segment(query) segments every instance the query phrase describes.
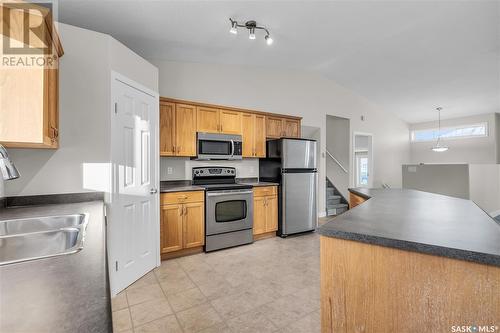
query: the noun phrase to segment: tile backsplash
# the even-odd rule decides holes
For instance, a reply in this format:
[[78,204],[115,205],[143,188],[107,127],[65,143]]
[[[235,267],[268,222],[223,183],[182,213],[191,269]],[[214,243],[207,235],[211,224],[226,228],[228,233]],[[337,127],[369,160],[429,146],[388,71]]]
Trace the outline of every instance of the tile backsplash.
[[216,166],[235,167],[237,172],[236,177],[239,178],[244,178],[259,177],[259,159],[246,159],[238,161],[198,161],[187,158],[175,157],[162,157],[160,160],[160,181],[173,180],[192,180],[192,167],[211,166]]

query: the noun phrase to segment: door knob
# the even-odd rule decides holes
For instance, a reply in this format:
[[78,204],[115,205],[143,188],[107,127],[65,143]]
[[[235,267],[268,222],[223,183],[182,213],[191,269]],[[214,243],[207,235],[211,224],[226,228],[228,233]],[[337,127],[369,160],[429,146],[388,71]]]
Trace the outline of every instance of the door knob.
[[157,189],[150,189],[150,194],[155,194],[159,191]]

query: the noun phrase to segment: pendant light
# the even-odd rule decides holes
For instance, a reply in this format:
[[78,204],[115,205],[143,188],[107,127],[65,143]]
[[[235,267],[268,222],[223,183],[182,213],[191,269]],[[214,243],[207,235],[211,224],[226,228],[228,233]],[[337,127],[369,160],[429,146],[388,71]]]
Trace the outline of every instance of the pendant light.
[[438,136],[437,140],[436,145],[431,148],[433,152],[444,152],[448,150],[450,148],[449,147],[442,144],[441,141],[441,116],[440,118],[442,107],[437,107],[436,109],[438,112]]

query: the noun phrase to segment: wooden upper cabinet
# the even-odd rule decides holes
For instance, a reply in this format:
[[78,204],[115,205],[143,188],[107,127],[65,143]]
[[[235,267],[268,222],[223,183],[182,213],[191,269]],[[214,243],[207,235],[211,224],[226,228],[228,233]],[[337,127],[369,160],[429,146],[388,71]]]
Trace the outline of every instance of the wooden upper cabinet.
[[[55,30],[50,12],[47,8],[38,6],[34,4],[29,5],[41,9],[28,12],[30,22],[43,22],[39,37],[29,39],[29,44],[23,44],[32,48],[38,48],[51,45],[51,52],[44,56],[52,61],[52,66],[41,67],[37,66],[25,67],[13,66],[0,68],[0,143],[8,147],[31,148],[59,148],[59,114],[58,110],[59,84],[59,59],[64,53],[56,30]],[[20,10],[11,10],[8,2],[0,4],[0,11],[6,10],[11,20],[3,20],[4,27],[1,32],[0,49],[6,41],[12,45],[18,45],[23,42],[23,18],[24,12]],[[30,54],[29,57],[42,57],[42,54]]]
[[219,109],[206,107],[197,107],[197,132],[220,133],[220,114]]
[[255,138],[254,145],[255,153],[255,157],[266,157],[266,125],[265,116],[255,114],[254,124]]
[[267,116],[266,119],[266,137],[271,138],[279,138],[283,136],[283,123],[282,118],[271,116]]
[[266,116],[266,137],[270,138],[293,137],[300,137],[300,120],[290,118],[270,116]]
[[287,118],[283,119],[283,124],[284,136],[287,137],[300,137],[300,123],[298,120],[290,119],[285,119]]
[[265,144],[266,140],[265,129],[265,116],[257,114],[246,113],[242,113],[242,128],[243,150],[243,157],[265,157]]
[[241,134],[241,113],[236,111],[199,106],[197,109],[197,131],[200,132],[233,134]]
[[176,156],[196,156],[196,118],[197,116],[196,107],[192,105],[182,104],[176,104],[175,125]]
[[274,115],[261,112],[233,108],[193,102],[186,102],[179,100],[161,97],[160,102],[160,156],[196,156],[197,132],[231,134],[241,135],[243,143],[242,156],[246,158],[261,158],[266,156],[266,138],[300,137],[300,127],[301,121],[298,117]]
[[241,114],[240,112],[221,109],[219,112],[220,116],[220,132],[226,134],[242,134],[242,129]]
[[242,128],[242,157],[254,157],[254,150],[255,134],[254,123],[255,115],[248,113],[243,113],[241,117],[242,117],[242,122],[244,125]]
[[160,156],[174,156],[176,152],[175,127],[175,116],[176,112],[174,103],[160,101],[160,111],[159,118],[160,122],[159,126],[160,132]]

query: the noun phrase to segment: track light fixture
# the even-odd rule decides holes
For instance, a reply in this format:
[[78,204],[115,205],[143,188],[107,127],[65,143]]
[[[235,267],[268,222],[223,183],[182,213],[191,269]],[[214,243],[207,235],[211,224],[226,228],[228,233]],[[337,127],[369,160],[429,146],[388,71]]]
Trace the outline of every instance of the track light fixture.
[[248,29],[249,33],[249,39],[252,40],[256,39],[255,31],[258,30],[262,30],[266,32],[265,39],[267,45],[269,45],[273,44],[273,39],[272,39],[269,31],[266,27],[262,26],[258,26],[256,22],[256,21],[251,20],[244,23],[246,24],[240,24],[235,20],[231,18],[229,18],[231,25],[229,32],[233,34],[237,34],[238,33],[238,29],[236,28],[244,28]]

